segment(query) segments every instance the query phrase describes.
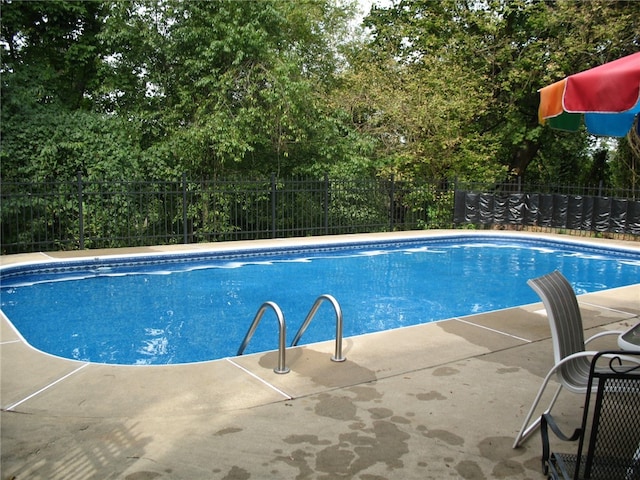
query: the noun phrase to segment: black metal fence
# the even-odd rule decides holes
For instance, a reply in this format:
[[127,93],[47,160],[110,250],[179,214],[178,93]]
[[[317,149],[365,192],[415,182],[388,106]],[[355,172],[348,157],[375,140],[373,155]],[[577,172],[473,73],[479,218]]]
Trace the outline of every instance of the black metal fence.
[[[613,233],[636,239],[640,232],[640,191],[615,192],[569,188],[536,187],[524,193],[519,185],[461,185],[454,183],[406,182],[393,179],[279,179],[275,177],[254,180],[230,179],[191,181],[185,176],[175,181],[122,182],[89,182],[79,175],[73,182],[2,182],[0,217],[1,250],[3,254],[42,251],[204,242],[387,231],[461,227],[474,228],[519,228],[534,227],[573,229],[583,232]],[[598,206],[597,214],[587,208],[564,208],[563,205],[574,205],[578,198],[588,198],[587,203]],[[547,204],[541,195],[551,195],[551,209],[533,206]]]

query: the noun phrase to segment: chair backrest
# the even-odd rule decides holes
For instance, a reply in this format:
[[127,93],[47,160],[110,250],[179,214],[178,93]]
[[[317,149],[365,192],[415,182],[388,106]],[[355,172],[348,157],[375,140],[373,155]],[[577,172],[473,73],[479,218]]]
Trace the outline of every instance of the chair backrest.
[[[528,281],[529,286],[539,295],[545,307],[551,331],[554,354],[554,360],[556,364],[568,356],[585,350],[582,320],[575,292],[568,281],[558,270]],[[589,369],[589,358],[579,358],[560,367],[558,373],[560,381],[571,390],[580,392],[584,391]]]
[[623,358],[634,358],[640,363],[640,352],[620,352],[611,351],[598,353],[591,363],[589,386],[597,384],[595,399],[586,395],[577,459],[576,469],[574,478],[640,480],[640,364],[632,364]]

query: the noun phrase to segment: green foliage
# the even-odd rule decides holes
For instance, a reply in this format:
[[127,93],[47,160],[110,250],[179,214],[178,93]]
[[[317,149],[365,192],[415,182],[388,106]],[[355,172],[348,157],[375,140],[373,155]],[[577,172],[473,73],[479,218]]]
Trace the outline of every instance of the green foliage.
[[85,95],[94,83],[98,62],[99,48],[96,34],[100,30],[102,2],[38,1],[11,1],[3,0],[1,34],[5,49],[3,57],[3,110],[7,99],[9,108],[22,104],[22,108],[28,109],[36,103],[47,104],[58,102],[71,109],[85,107]]
[[626,138],[620,139],[617,143],[617,147],[612,156],[610,163],[610,169],[614,185],[619,187],[636,191],[640,186],[640,137],[636,136],[627,136]]
[[[439,85],[432,91],[444,93],[448,102],[439,108],[439,112],[447,112],[447,103],[454,104],[454,98],[475,104],[476,114],[474,118],[454,108],[452,118],[464,121],[461,129],[454,121],[453,126],[480,151],[479,159],[503,165],[510,175],[523,176],[532,162],[549,159],[566,137],[542,128],[537,122],[538,89],[563,77],[633,52],[640,42],[637,19],[640,15],[640,4],[634,2],[612,1],[576,2],[572,1],[538,2],[523,0],[489,0],[478,2],[445,0],[440,2],[420,1],[399,1],[387,9],[374,9],[366,20],[374,35],[369,47],[369,61],[382,66],[392,60],[400,63],[400,75],[404,75],[406,70],[418,68],[425,73],[434,64],[438,75],[448,84],[452,81],[461,86],[460,91]],[[562,160],[573,166],[573,179],[577,178],[582,156],[588,151],[584,137],[582,149],[568,150]],[[455,159],[456,168],[471,173],[478,162],[467,148],[461,157]],[[448,146],[445,138],[456,138],[443,128],[441,141],[437,132],[428,142]],[[411,96],[432,94],[429,83],[423,83]],[[494,175],[505,175],[498,169],[491,169]],[[421,153],[408,155],[415,162]]]
[[121,179],[124,171],[131,180],[141,174],[139,170],[140,153],[136,133],[126,121],[89,112],[42,109],[28,116],[14,116],[3,126],[2,154],[3,180],[20,180],[26,178],[42,180],[67,180],[76,178],[78,172],[90,179],[110,180]]
[[[130,150],[128,166],[116,151],[113,171],[134,171],[160,178],[174,177],[184,171],[207,179],[233,172],[289,173],[349,169],[410,177],[488,180],[523,174],[535,158],[550,158],[563,138],[540,127],[536,121],[537,89],[568,74],[630,52],[640,37],[635,21],[640,7],[632,2],[541,2],[493,0],[470,2],[457,0],[397,2],[389,8],[374,8],[366,20],[372,36],[345,37],[353,5],[340,5],[328,0],[293,2],[134,0],[115,2],[4,2],[3,8],[2,38],[8,54],[3,57],[3,135],[13,147],[3,150],[3,159],[23,167],[32,161],[28,153],[34,146],[16,146],[24,132],[13,132],[26,122],[40,129],[46,116],[62,129],[46,137],[78,139],[83,131],[71,133],[63,113],[81,110],[97,115],[88,125],[109,121],[118,145]],[[49,141],[39,149],[33,172],[52,167],[50,175],[93,168],[90,161],[75,158],[98,148],[93,142]],[[105,146],[113,143],[103,128]],[[95,170],[108,173],[109,167],[101,166]]]

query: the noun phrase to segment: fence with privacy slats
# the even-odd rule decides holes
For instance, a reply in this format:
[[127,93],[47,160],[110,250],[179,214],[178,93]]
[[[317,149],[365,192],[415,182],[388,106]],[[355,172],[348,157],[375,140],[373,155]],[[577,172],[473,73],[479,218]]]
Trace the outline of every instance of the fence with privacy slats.
[[2,254],[46,251],[222,241],[440,228],[524,228],[572,230],[584,234],[614,234],[637,241],[640,231],[640,191],[608,191],[602,188],[540,186],[524,188],[518,185],[464,185],[454,182],[410,182],[389,178],[338,179],[326,177],[314,179],[281,179],[274,176],[260,179],[224,179],[193,181],[185,175],[174,181],[131,181],[107,182],[89,181],[80,176],[70,181],[48,182],[1,182],[0,227]]
[[456,191],[454,223],[459,224],[504,225],[533,226],[585,231],[606,232],[621,234],[640,235],[640,201],[631,199],[562,194],[534,193],[486,193],[463,191]]

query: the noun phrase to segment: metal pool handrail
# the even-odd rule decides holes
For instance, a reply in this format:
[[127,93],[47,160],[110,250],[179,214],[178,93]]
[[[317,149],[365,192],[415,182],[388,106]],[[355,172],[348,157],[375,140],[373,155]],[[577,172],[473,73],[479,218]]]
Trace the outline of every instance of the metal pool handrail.
[[276,314],[279,325],[279,337],[278,360],[278,365],[273,371],[278,374],[287,374],[290,370],[285,364],[286,336],[286,324],[283,313],[278,305],[271,301],[266,301],[259,309],[236,355],[242,355],[246,347],[254,333],[267,308],[272,308]]
[[315,315],[321,304],[325,300],[329,301],[333,306],[336,313],[336,327],[335,350],[334,355],[331,359],[332,361],[339,362],[345,361],[347,359],[342,354],[342,341],[343,319],[342,311],[340,306],[336,299],[331,295],[327,294],[323,294],[317,298],[315,302],[297,333],[291,344],[292,347],[296,346],[301,337],[306,330],[312,319]]

